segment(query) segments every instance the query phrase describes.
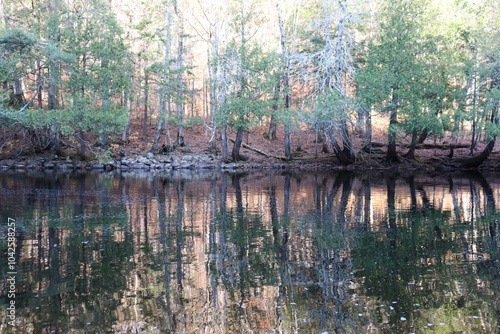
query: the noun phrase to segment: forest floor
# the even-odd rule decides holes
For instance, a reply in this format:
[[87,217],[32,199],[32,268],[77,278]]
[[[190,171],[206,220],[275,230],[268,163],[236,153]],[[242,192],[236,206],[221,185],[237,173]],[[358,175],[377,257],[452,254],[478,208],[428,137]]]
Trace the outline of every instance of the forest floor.
[[[284,161],[284,136],[282,127],[278,127],[276,140],[267,139],[267,126],[253,128],[245,134],[240,154],[243,158],[243,169],[265,168],[284,169],[288,168],[310,170],[326,169],[379,170],[435,171],[440,172],[456,169],[460,161],[471,157],[470,147],[471,137],[455,138],[450,142],[450,137],[440,138],[430,137],[416,148],[414,161],[401,156],[408,151],[411,137],[398,136],[398,152],[401,158],[401,164],[390,164],[385,162],[385,156],[387,137],[385,120],[378,120],[373,126],[372,142],[374,153],[369,154],[360,150],[363,142],[362,133],[353,133],[353,144],[356,149],[356,163],[348,166],[341,166],[332,152],[323,152],[323,143],[316,141],[316,134],[312,129],[300,128],[295,130],[292,139],[292,161]],[[110,147],[109,151],[93,146],[97,138],[87,138],[89,149],[94,155],[88,158],[97,160],[105,155],[117,160],[123,157],[131,157],[146,156],[151,147],[152,141],[156,130],[154,124],[148,124],[146,137],[139,121],[133,125],[127,142],[122,142],[119,135],[110,138]],[[205,126],[199,125],[185,129],[185,146],[177,148],[167,155],[175,155],[180,158],[187,155],[212,156],[215,161],[221,160],[219,134],[217,142],[218,153],[214,156],[208,149],[210,130]],[[4,147],[0,159],[29,159],[40,157],[55,156],[55,151],[36,154],[29,150],[29,142],[20,140]],[[487,161],[479,167],[483,170],[500,170],[500,152],[494,150]],[[171,127],[169,136],[163,135],[159,145],[172,143],[176,139],[177,129]],[[76,142],[68,142],[75,147],[58,152],[60,156],[77,156]],[[485,146],[485,140],[478,142],[473,154],[481,152]],[[235,139],[235,132],[229,129],[228,138]],[[451,144],[455,147],[453,158],[449,157]],[[234,143],[229,142],[230,151]]]
[[[329,147],[329,152],[323,152],[323,143],[316,141],[316,131],[304,128],[297,129],[293,132],[292,143],[292,161],[284,161],[284,134],[283,127],[277,127],[277,138],[271,141],[267,137],[268,126],[256,127],[245,133],[240,155],[244,158],[243,162],[249,168],[263,167],[262,168],[290,167],[302,169],[379,169],[440,170],[453,169],[460,161],[471,157],[471,137],[453,138],[453,143],[448,136],[442,139],[430,135],[424,143],[417,146],[414,160],[405,159],[402,155],[408,151],[411,139],[411,135],[398,137],[398,151],[401,160],[401,164],[390,164],[385,162],[385,155],[387,139],[387,120],[382,119],[374,123],[372,137],[373,153],[369,154],[360,150],[363,145],[363,134],[356,131],[353,135],[353,144],[356,149],[356,163],[350,166],[341,166]],[[177,148],[171,153],[178,156],[187,155],[205,155],[210,154],[208,147],[210,136],[210,131],[206,126],[202,125],[186,129],[185,140],[186,146]],[[139,155],[145,155],[151,147],[151,141],[141,138],[142,128],[135,125],[132,129],[129,144],[120,144],[112,150],[122,156]],[[487,161],[482,164],[480,169],[495,170],[500,170],[500,152],[494,150]],[[167,144],[175,141],[178,129],[170,129],[170,141],[163,135],[161,144]],[[479,140],[473,152],[475,155],[482,151],[487,143],[483,140]],[[149,126],[147,138],[154,138],[155,126]],[[218,154],[215,159],[221,159],[220,150],[220,135],[217,139]],[[228,129],[228,137],[233,140],[237,134],[233,131]],[[454,146],[453,158],[449,158],[450,150],[450,145]],[[228,142],[230,153],[234,143]]]

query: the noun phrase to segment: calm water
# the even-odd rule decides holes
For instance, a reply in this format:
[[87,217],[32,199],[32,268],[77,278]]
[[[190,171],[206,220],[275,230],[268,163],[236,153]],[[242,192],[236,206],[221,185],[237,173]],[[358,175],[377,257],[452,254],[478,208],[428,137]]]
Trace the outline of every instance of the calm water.
[[[124,175],[104,174],[88,175],[0,174],[0,249],[2,333],[403,333],[497,333],[500,325],[500,264],[499,239],[500,177],[479,175],[446,177],[414,176],[397,177],[380,174],[353,175],[345,172],[326,174],[281,174],[263,173],[240,175],[218,174],[195,175],[135,174]],[[16,228],[15,253],[9,264],[9,223]],[[15,327],[11,326],[7,308],[15,301]],[[15,296],[8,296],[14,286]]]

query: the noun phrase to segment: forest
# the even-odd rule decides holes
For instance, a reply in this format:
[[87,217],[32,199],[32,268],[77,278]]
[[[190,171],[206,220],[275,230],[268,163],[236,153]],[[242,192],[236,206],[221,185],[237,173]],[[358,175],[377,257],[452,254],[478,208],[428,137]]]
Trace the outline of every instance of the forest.
[[434,158],[418,150],[426,145],[444,152],[439,162],[462,168],[477,168],[490,158],[499,134],[500,70],[500,2],[484,0],[155,0],[79,0],[2,0],[0,4],[0,154],[2,158],[54,154],[84,161],[109,159],[133,153],[169,154],[198,151],[226,162],[248,160],[242,150],[256,152],[267,160],[304,161],[303,146],[313,144],[316,150],[308,155],[317,158],[319,151],[336,165],[365,164],[372,159],[388,164]]

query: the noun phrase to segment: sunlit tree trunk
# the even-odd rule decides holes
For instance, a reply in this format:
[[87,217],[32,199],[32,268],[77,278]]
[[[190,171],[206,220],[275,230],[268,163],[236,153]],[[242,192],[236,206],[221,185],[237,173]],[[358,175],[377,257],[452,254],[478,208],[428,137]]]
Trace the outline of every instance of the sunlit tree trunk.
[[209,50],[208,64],[209,68],[210,96],[210,132],[209,149],[214,155],[217,151],[216,138],[217,132],[217,128],[216,115],[219,105],[218,96],[217,96],[219,85],[218,79],[219,63],[219,36],[218,27],[214,23],[210,41],[211,46]]
[[[127,107],[127,105],[129,110],[128,113],[128,122],[127,126],[123,129],[121,138],[122,142],[126,142],[131,129],[133,113],[133,109],[132,106],[133,104],[131,99],[128,94],[132,93],[128,91],[124,91],[123,94],[123,107]],[[131,81],[133,81],[133,78],[131,78]]]
[[5,14],[4,0],[0,0],[0,28],[3,29],[4,29],[6,25]]
[[170,71],[171,38],[172,14],[172,10],[169,3],[168,6],[166,20],[165,45],[163,46],[165,47],[163,63],[163,72],[161,84],[162,84],[160,92],[160,112],[159,119],[156,130],[156,134],[150,151],[154,153],[158,152],[158,146],[162,131],[164,127],[164,122],[166,122],[167,114],[167,102],[168,97],[167,93],[167,84],[169,79]]
[[[282,16],[282,9],[280,3],[276,1],[276,6],[278,10],[278,17],[280,32],[280,42],[282,55],[282,62],[283,72],[282,76],[283,90],[283,96],[285,113],[289,114],[288,113],[290,106],[291,101],[290,90],[290,64],[289,53],[287,47],[287,38],[286,34],[283,20]],[[287,119],[285,122],[285,132],[284,145],[285,157],[288,159],[292,159],[291,145],[292,143],[292,128],[291,119]]]
[[184,123],[184,104],[185,94],[184,92],[185,88],[185,84],[183,76],[184,58],[184,40],[185,36],[184,27],[184,19],[182,11],[178,7],[177,1],[174,0],[174,9],[176,13],[178,20],[178,35],[177,58],[176,66],[177,74],[177,80],[176,84],[177,96],[176,106],[177,116],[177,126],[178,130],[176,144],[181,147],[185,145]]
[[[53,59],[50,59],[48,69],[48,86],[47,97],[48,109],[59,109],[58,90],[58,83],[60,79],[60,74],[59,65],[57,61]],[[59,16],[56,5],[57,5],[58,1],[48,1],[50,21],[49,22],[49,40],[53,43],[57,45],[59,38]]]
[[143,137],[147,139],[147,121],[148,117],[149,97],[149,75],[148,71],[145,71],[144,78],[144,96],[143,117]]
[[364,137],[363,150],[367,152],[371,152],[372,148],[372,123],[371,110],[368,108],[363,108],[363,111],[362,111],[365,115],[365,128]]

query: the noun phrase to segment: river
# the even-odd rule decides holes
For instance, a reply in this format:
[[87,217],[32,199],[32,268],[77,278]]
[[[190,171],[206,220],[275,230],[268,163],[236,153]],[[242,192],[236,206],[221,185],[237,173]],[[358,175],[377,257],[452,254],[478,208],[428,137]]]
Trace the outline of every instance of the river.
[[305,173],[264,171],[241,174],[190,171],[166,173],[114,173],[80,174],[0,173],[1,310],[3,333],[418,333],[496,333],[500,326],[500,262],[499,239],[500,177],[478,174],[443,176],[337,172]]

